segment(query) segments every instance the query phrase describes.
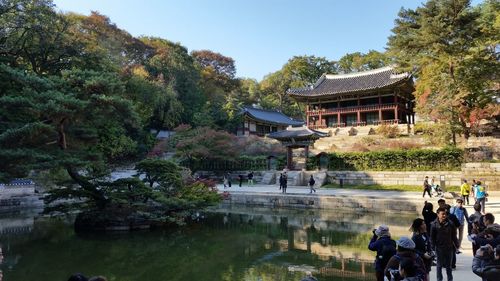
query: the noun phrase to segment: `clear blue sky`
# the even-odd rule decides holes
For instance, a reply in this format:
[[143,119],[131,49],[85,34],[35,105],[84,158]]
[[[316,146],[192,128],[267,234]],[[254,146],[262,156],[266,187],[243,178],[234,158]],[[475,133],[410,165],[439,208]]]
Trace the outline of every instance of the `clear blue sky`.
[[174,42],[179,42],[190,51],[195,50],[208,49],[233,58],[237,68],[237,76],[254,78],[260,81],[264,76],[280,69],[291,58],[296,55],[312,55],[324,57],[330,60],[337,60],[347,53],[360,52],[365,53],[370,50],[384,51],[388,37],[401,7],[416,9],[425,0],[241,0],[89,0],[54,0],[55,5],[62,11],[71,11],[86,15],[95,10],[107,16],[119,27],[136,36],[144,35],[161,37]]

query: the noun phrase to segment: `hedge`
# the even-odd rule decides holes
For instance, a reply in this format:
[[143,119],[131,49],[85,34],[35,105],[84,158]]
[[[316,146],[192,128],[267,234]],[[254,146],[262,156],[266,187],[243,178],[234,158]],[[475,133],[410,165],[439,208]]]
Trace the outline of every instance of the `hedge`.
[[[328,170],[345,170],[356,171],[360,170],[367,171],[396,171],[400,170],[407,171],[421,171],[444,170],[452,171],[455,170],[460,170],[464,158],[464,154],[463,150],[456,148],[446,148],[439,150],[421,149],[399,150],[376,151],[370,152],[331,153],[326,154],[328,161]],[[320,157],[310,157],[307,162],[307,167],[310,171],[320,167]]]
[[[244,156],[234,159],[223,160],[217,159],[209,159],[188,161],[184,161],[180,163],[182,166],[190,168],[193,171],[245,171],[252,170],[256,171],[263,170],[267,170],[268,166],[268,160],[266,156],[259,156],[253,157]],[[286,158],[282,157],[277,157],[276,162],[278,169],[282,169],[286,163]]]

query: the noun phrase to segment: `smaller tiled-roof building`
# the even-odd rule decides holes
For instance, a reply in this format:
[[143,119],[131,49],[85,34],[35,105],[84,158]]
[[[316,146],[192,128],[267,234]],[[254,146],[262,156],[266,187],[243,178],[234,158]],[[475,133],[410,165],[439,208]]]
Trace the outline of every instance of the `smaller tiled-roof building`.
[[377,69],[353,73],[336,75],[324,74],[312,87],[290,89],[286,92],[296,101],[306,103],[306,123],[309,128],[320,128],[388,124],[409,124],[414,123],[414,98],[412,94],[414,89],[412,76],[408,73],[397,73],[393,67],[385,67]]
[[296,120],[278,111],[260,109],[252,107],[244,107],[241,112],[243,116],[243,122],[239,128],[238,127],[237,135],[241,136],[248,135],[256,135],[263,136],[269,133],[284,130],[289,126],[296,127],[302,126],[305,122],[298,120]]

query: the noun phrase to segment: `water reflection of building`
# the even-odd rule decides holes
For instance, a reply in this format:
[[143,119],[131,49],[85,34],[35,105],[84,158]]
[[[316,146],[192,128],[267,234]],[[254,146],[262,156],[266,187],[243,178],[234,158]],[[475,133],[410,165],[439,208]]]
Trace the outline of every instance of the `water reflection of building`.
[[[374,253],[367,249],[368,242],[371,237],[371,230],[381,223],[388,224],[396,235],[408,235],[408,226],[414,218],[413,216],[401,216],[388,214],[363,213],[334,211],[274,209],[255,207],[229,207],[222,207],[215,211],[224,213],[220,220],[224,228],[242,229],[249,232],[267,235],[270,239],[261,246],[266,249],[265,254],[257,260],[270,262],[274,259],[277,263],[285,261],[296,265],[291,268],[299,267],[316,262],[315,267],[317,272],[324,276],[348,278],[355,278],[361,280],[375,280],[373,270]],[[260,252],[258,245],[249,244],[245,252],[246,256],[254,256]]]

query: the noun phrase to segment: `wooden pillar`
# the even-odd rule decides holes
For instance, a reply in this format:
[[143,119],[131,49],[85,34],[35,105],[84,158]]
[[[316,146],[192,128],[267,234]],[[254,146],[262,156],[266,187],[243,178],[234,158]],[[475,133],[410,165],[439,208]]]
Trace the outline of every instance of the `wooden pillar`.
[[339,111],[337,114],[337,122],[339,127],[340,127],[341,119],[340,121],[341,116]]
[[309,156],[309,146],[307,145],[303,148],[305,149],[304,153],[305,151],[305,156],[306,162],[307,164],[307,160]]
[[287,146],[287,167],[290,171],[292,168],[293,159],[292,149],[291,147]]
[[360,111],[358,108],[357,113],[357,120],[358,126],[361,121]]
[[308,103],[306,106],[306,126],[309,127],[309,120],[310,116],[309,118],[310,105]]
[[381,124],[382,120],[382,111],[383,110],[379,109],[379,124]]
[[320,103],[319,106],[319,125],[321,126],[323,124],[322,115],[322,108]]
[[396,105],[394,110],[394,114],[395,118],[393,118],[397,120],[398,118],[399,120],[398,115],[398,106]]

